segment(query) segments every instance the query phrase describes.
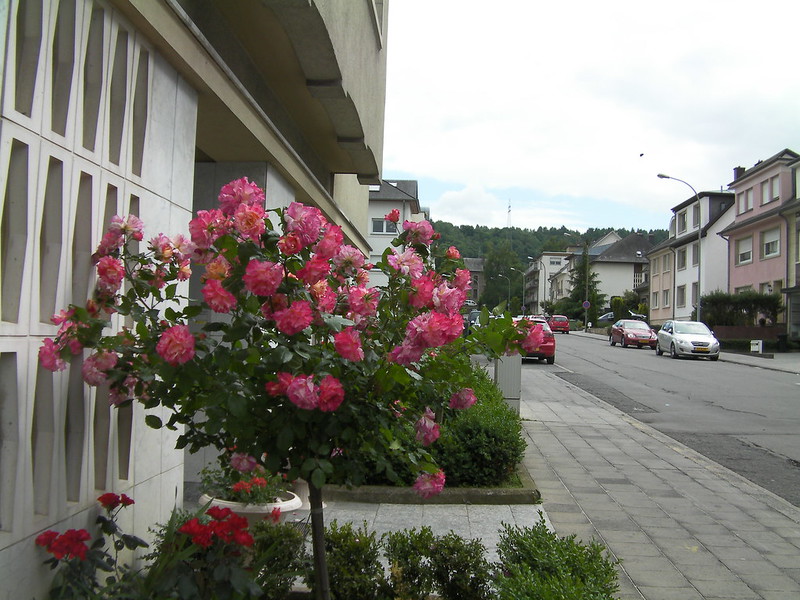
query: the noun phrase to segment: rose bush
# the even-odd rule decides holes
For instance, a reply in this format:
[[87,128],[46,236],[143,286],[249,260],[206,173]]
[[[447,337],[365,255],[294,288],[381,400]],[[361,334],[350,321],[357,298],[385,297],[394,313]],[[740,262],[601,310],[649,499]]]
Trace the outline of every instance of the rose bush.
[[[45,339],[39,353],[42,366],[56,371],[78,362],[88,385],[108,385],[111,402],[118,405],[136,400],[149,409],[161,405],[173,411],[166,424],[151,413],[145,419],[153,427],[183,428],[177,446],[195,451],[210,445],[265,459],[262,466],[272,474],[287,468],[289,480],[301,477],[310,482],[312,504],[322,505],[319,491],[326,481],[358,485],[368,469],[387,469],[389,455],[403,456],[419,474],[415,487],[424,497],[441,491],[446,479],[425,448],[435,440],[450,411],[467,409],[472,400],[461,384],[464,363],[451,358],[477,352],[493,356],[538,344],[542,333],[533,325],[515,326],[509,318],[490,320],[472,336],[463,337],[462,307],[472,280],[455,247],[440,251],[430,222],[403,222],[402,231],[377,264],[371,265],[357,248],[344,243],[341,227],[328,222],[319,209],[294,202],[285,208],[266,209],[263,191],[245,178],[222,187],[218,209],[199,211],[188,227],[190,236],[157,234],[142,248],[144,225],[136,216],[114,217],[94,256],[98,286],[85,306],[71,306],[53,319],[61,327],[55,339]],[[200,269],[200,297],[192,298],[180,293],[195,267]],[[370,268],[381,271],[389,282],[380,288],[368,286]],[[386,218],[397,224],[400,215],[393,211]],[[414,431],[414,437],[396,435],[401,431]]]

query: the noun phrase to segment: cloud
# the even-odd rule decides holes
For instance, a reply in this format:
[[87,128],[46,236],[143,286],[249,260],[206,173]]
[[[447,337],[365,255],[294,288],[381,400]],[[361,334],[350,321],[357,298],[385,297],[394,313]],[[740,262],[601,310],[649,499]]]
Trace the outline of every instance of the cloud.
[[547,4],[525,0],[499,0],[487,11],[485,3],[468,0],[405,0],[390,4],[384,171],[406,173],[412,178],[451,182],[447,195],[420,199],[444,220],[504,221],[509,191],[513,190],[512,205],[538,202],[530,217],[566,219],[557,226],[580,222],[593,226],[614,226],[639,214],[642,228],[668,227],[670,208],[688,198],[690,191],[676,184],[655,178],[660,171],[691,181],[698,190],[726,189],[736,165],[749,166],[800,140],[800,115],[796,108],[800,85],[790,66],[800,5],[766,0],[757,8],[737,0],[722,5],[678,0],[667,5],[627,1],[604,3],[584,0]]

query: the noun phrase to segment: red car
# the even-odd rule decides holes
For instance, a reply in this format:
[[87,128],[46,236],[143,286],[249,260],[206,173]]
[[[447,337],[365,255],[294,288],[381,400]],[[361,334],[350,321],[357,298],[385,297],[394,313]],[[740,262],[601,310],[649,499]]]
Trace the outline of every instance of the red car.
[[614,323],[611,327],[611,332],[609,338],[610,345],[613,346],[618,342],[624,348],[630,345],[639,347],[646,346],[655,349],[657,342],[657,335],[646,322],[638,320],[627,319],[623,319]]
[[566,316],[562,315],[553,315],[548,319],[548,323],[553,332],[559,332],[569,334],[570,332],[570,327],[569,320]]
[[553,364],[555,359],[555,352],[556,346],[554,334],[547,321],[544,317],[536,316],[527,316],[519,319],[517,322],[524,321],[541,324],[544,336],[541,344],[534,352],[530,352],[522,356],[523,363],[526,358],[535,358],[540,361],[544,360],[549,364]]

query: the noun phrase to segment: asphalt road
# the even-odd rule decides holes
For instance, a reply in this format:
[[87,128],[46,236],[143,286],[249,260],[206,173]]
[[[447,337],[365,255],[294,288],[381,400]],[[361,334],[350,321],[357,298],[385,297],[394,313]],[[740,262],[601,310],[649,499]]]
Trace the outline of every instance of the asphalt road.
[[800,378],[795,374],[771,371],[720,361],[682,359],[674,360],[665,355],[658,358],[653,350],[612,347],[603,338],[558,334],[555,365],[534,362],[524,362],[523,369],[551,369],[553,373],[791,502],[800,507]]

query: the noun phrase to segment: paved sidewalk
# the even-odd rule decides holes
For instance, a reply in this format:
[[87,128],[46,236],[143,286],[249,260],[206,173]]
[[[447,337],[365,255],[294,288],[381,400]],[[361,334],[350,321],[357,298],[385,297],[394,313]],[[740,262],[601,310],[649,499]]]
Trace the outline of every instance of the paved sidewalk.
[[599,539],[622,563],[620,570],[620,600],[739,600],[797,600],[800,596],[800,509],[555,376],[550,370],[523,369],[521,413],[529,440],[524,462],[543,496],[543,505],[482,506],[327,503],[326,520],[366,522],[369,528],[378,532],[429,525],[439,534],[452,530],[465,537],[482,538],[492,559],[501,522],[524,526],[537,522],[541,507],[558,535],[576,534],[581,540]]

